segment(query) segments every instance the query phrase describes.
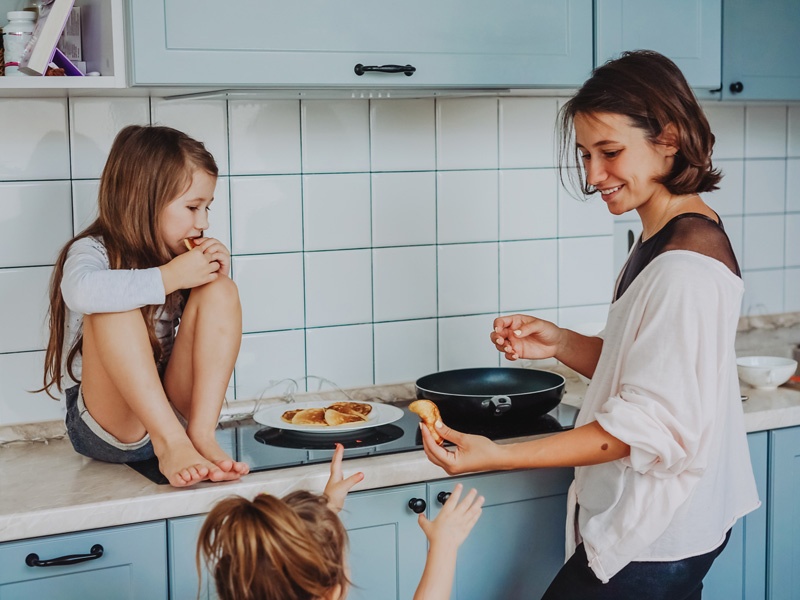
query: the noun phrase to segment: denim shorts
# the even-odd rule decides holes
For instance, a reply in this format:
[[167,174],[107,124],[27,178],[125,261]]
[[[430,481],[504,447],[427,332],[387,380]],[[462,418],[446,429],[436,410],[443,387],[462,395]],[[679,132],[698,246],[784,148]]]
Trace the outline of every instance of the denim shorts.
[[68,436],[76,452],[87,457],[111,463],[124,463],[135,462],[152,459],[155,455],[148,433],[141,440],[131,443],[124,443],[103,429],[89,413],[85,406],[79,385],[66,389],[66,427]]

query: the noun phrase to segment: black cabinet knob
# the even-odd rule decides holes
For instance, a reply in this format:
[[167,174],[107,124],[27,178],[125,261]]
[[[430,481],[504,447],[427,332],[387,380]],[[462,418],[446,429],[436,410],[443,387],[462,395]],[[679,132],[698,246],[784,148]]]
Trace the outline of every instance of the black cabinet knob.
[[442,491],[437,496],[437,501],[441,504],[443,505],[448,500],[451,495],[451,493]]
[[743,90],[743,86],[742,82],[737,81],[730,84],[729,88],[731,93],[741,93]]
[[411,498],[408,503],[409,508],[415,513],[419,514],[424,512],[427,507],[425,500],[420,498]]

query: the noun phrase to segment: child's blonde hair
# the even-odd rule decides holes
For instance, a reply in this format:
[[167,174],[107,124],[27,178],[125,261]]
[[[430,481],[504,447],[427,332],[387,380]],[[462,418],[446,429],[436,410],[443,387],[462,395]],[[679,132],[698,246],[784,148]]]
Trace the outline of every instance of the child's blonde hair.
[[[219,173],[214,159],[202,143],[173,128],[161,126],[141,126],[131,125],[122,129],[115,138],[101,176],[98,197],[98,215],[95,221],[66,244],[57,258],[51,279],[49,317],[50,332],[45,358],[45,367],[42,390],[53,396],[49,389],[54,385],[61,392],[63,346],[65,333],[66,307],[60,289],[64,266],[69,249],[76,240],[87,237],[101,238],[107,253],[110,269],[143,269],[161,266],[173,258],[159,234],[161,217],[164,207],[177,198],[189,187],[195,170],[201,170],[216,178]],[[153,319],[159,306],[147,306],[142,309],[156,360],[161,359],[161,348],[155,335]],[[73,359],[81,351],[83,338],[78,335],[72,348],[67,349],[67,373],[74,379],[71,369]]]
[[221,600],[315,600],[323,598],[339,585],[343,593],[349,586],[346,564],[347,534],[339,518],[328,506],[326,497],[299,490],[281,499],[262,493],[251,501],[237,496],[220,501],[209,513],[199,533],[196,561],[199,574],[203,563],[207,566]]

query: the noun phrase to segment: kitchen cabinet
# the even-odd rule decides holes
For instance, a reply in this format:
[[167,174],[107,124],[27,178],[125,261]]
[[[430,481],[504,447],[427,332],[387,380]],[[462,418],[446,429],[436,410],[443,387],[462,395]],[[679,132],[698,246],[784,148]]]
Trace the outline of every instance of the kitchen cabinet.
[[[0,544],[0,597],[4,600],[29,600],[35,598],[57,598],[61,600],[106,600],[110,598],[137,600],[144,598],[155,600],[167,598],[167,556],[165,540],[165,522],[157,522],[118,527]],[[37,560],[71,564],[32,566]],[[81,555],[84,560],[79,562],[75,555]]]
[[724,0],[722,52],[722,99],[741,100],[800,100],[800,34],[800,3],[795,0],[764,0],[756,3],[751,0]]
[[[421,88],[494,88],[577,87],[588,75],[592,67],[592,0],[499,0],[493,3],[410,0],[400,5],[360,0],[344,3],[313,0],[293,4],[276,0],[242,0],[229,6],[213,0],[139,0],[127,3],[130,83],[135,86],[206,86],[294,88],[329,87],[380,89]],[[397,72],[358,71],[357,64],[367,67],[393,65],[403,67]]]
[[[88,71],[97,71],[101,76],[83,77],[44,77],[28,76],[0,77],[0,96],[17,96],[44,95],[48,89],[53,93],[57,90],[76,90],[88,90],[122,88],[126,86],[124,47],[123,0],[75,0],[75,6],[81,8],[82,50]],[[23,3],[18,0],[0,0],[0,23],[6,24],[6,13],[11,10],[18,10]]]
[[703,600],[764,600],[766,593],[767,520],[768,468],[768,431],[748,434],[749,450],[759,496],[762,502],[761,507],[738,521],[733,529],[727,546],[723,552],[715,561],[704,580]]
[[199,531],[205,519],[205,514],[186,517],[169,519],[167,523],[167,542],[169,561],[168,573],[169,577],[169,598],[176,600],[184,599],[211,600],[218,600],[218,595],[206,569],[202,570],[203,582],[199,588],[195,558]]
[[691,86],[697,91],[703,90],[706,94],[710,94],[709,90],[718,89],[721,80],[722,16],[722,0],[677,0],[670,2],[660,2],[656,0],[595,0],[595,53],[597,66],[617,56],[624,50],[649,49],[657,51],[671,58],[680,68]]

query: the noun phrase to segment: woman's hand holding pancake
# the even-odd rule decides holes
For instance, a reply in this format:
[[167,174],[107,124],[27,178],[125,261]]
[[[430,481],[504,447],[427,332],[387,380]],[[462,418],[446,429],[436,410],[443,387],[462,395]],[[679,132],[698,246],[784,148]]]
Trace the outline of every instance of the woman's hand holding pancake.
[[447,449],[438,445],[429,430],[424,424],[420,424],[421,434],[425,453],[430,461],[444,469],[450,475],[479,471],[508,469],[507,462],[503,455],[503,447],[482,436],[461,433],[448,427],[439,421],[436,427],[437,431],[442,438],[454,444],[454,448]]

